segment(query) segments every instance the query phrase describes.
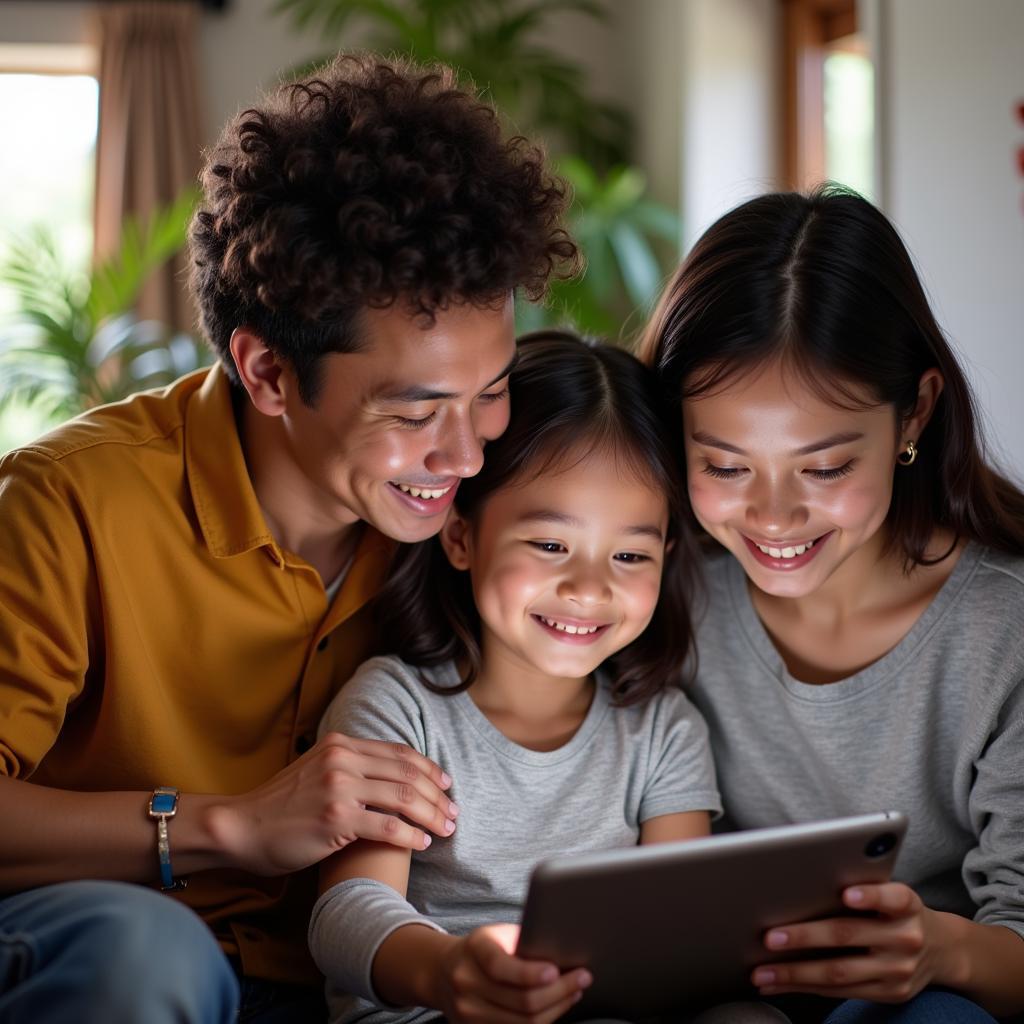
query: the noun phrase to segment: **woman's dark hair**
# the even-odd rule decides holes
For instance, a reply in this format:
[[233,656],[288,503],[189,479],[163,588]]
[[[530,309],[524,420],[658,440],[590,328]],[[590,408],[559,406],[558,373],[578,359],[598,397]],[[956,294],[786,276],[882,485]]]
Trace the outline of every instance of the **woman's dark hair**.
[[919,454],[913,467],[896,470],[888,519],[890,550],[901,552],[907,569],[930,561],[925,554],[937,526],[1012,554],[1024,554],[1024,493],[984,461],[972,396],[964,374],[933,315],[906,248],[888,219],[862,197],[830,184],[809,194],[772,194],[751,200],[721,218],[702,236],[669,285],[641,342],[641,357],[660,374],[667,399],[679,405],[777,359],[837,407],[862,407],[865,391],[879,403],[892,404],[899,424],[914,411],[921,375],[936,367],[945,381],[935,411],[917,443]]
[[[604,663],[611,674],[614,703],[624,705],[643,701],[669,683],[677,683],[691,646],[692,630],[688,610],[695,564],[692,533],[681,525],[679,510],[686,506],[680,463],[667,441],[670,423],[653,374],[628,352],[614,347],[588,343],[567,332],[543,331],[519,339],[519,358],[510,378],[511,416],[508,430],[498,439],[488,444],[482,473],[460,482],[454,508],[471,523],[494,494],[513,483],[520,486],[550,471],[568,470],[567,455],[579,460],[596,450],[611,451],[622,461],[625,486],[632,474],[666,496],[670,518],[660,599],[651,621],[643,634]],[[460,687],[434,688],[443,693],[459,692],[473,683],[481,666],[481,630],[468,573],[452,568],[437,538],[399,548],[386,585],[374,604],[388,651],[422,668],[453,660],[464,670]]]
[[228,123],[202,170],[205,198],[191,224],[192,287],[200,308],[202,329],[234,383],[238,383],[229,344],[234,328],[246,324],[295,369],[303,400],[314,405],[321,385],[321,360],[326,353],[358,350],[358,313],[365,308],[385,308],[399,302],[428,320],[451,304],[494,305],[518,287],[534,299],[543,293],[551,273],[572,274],[578,266],[578,250],[560,225],[567,198],[564,182],[546,173],[543,153],[521,137],[505,138],[494,110],[457,85],[454,72],[444,66],[425,67],[372,55],[343,55],[309,79],[279,86],[259,107],[243,111]]

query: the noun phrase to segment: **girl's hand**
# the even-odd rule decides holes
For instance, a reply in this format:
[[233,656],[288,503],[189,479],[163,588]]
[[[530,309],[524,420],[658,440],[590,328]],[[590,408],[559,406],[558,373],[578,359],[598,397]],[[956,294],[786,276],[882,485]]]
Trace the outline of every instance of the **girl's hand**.
[[549,1024],[563,1015],[577,1002],[592,979],[587,971],[580,969],[561,974],[553,964],[520,959],[513,954],[520,928],[512,924],[482,926],[456,943],[443,959],[437,1004],[451,1024]]
[[859,998],[886,1003],[907,1002],[946,971],[944,960],[949,952],[942,940],[941,914],[924,906],[916,892],[900,882],[854,886],[843,891],[843,903],[854,910],[875,912],[873,917],[841,917],[772,928],[765,936],[765,946],[772,950],[815,950],[825,948],[851,948],[849,955],[824,960],[803,960],[759,966],[752,972],[752,980],[763,996],[784,993],[811,993],[839,999]]

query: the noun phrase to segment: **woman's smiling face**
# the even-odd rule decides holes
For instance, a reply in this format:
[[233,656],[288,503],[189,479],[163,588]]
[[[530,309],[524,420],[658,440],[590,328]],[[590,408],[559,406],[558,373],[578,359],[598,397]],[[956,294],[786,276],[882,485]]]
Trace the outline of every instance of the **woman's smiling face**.
[[865,393],[863,407],[848,409],[829,403],[778,361],[746,374],[740,374],[703,396],[685,401],[683,417],[689,495],[700,524],[738,559],[752,582],[765,593],[781,597],[803,597],[816,591],[853,557],[874,559],[880,556],[885,538],[882,529],[890,507],[897,453],[902,446],[893,406],[872,403]]

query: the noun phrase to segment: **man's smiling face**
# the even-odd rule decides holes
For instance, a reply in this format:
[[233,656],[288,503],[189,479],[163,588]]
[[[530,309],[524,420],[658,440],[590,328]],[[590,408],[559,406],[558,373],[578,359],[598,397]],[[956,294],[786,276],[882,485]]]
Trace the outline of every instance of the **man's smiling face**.
[[322,365],[323,383],[313,407],[306,406],[292,387],[282,423],[291,459],[311,486],[319,506],[342,526],[362,519],[392,538],[408,543],[425,539],[439,532],[460,480],[476,474],[482,466],[483,446],[506,430],[509,415],[508,376],[515,354],[512,297],[501,308],[454,306],[438,312],[432,325],[399,306],[362,312],[358,325],[363,344],[359,352],[326,355]]

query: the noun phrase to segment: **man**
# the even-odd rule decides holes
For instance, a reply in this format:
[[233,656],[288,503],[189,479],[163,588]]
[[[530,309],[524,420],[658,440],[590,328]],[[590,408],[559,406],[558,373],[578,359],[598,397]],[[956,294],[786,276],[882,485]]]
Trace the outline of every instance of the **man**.
[[336,688],[370,651],[370,601],[395,541],[420,541],[439,531],[460,480],[479,471],[484,443],[502,433],[508,418],[507,376],[514,358],[512,293],[540,294],[552,270],[576,261],[576,249],[558,225],[565,193],[522,139],[504,140],[492,111],[454,86],[452,74],[366,57],[343,58],[312,80],[286,87],[230,122],[204,169],[205,200],[192,225],[193,285],[218,365],[168,387],[85,415],[0,462],[0,908],[0,1018],[40,1021],[221,1021],[233,1019],[241,990],[242,1019],[293,1019],[318,1006],[318,981],[304,943],[318,860],[361,836],[416,849],[454,830],[456,814],[442,769],[408,750],[316,732],[320,714]]

